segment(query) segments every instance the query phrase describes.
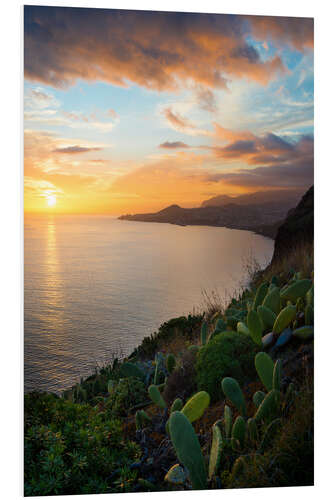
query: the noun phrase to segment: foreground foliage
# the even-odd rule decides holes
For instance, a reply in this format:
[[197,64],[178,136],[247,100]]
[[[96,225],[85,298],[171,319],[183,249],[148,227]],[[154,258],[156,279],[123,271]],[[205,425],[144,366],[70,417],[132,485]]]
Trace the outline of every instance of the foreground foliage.
[[122,491],[119,485],[124,482],[131,480],[130,464],[140,456],[140,450],[136,443],[123,441],[120,421],[113,418],[106,412],[102,412],[86,404],[75,404],[60,398],[52,394],[38,393],[32,393],[25,396],[25,496],[64,494],[94,493]]
[[225,309],[196,316],[180,317],[163,324],[155,334],[145,338],[140,346],[125,360],[114,359],[110,364],[65,392],[61,398],[51,394],[32,393],[25,396],[25,495],[34,495],[219,488],[307,485],[313,484],[313,395],[312,362],[314,330],[314,295],[313,274],[307,265],[297,272],[282,262],[283,270],[275,265],[273,275],[271,271],[256,277],[248,288],[235,297]]

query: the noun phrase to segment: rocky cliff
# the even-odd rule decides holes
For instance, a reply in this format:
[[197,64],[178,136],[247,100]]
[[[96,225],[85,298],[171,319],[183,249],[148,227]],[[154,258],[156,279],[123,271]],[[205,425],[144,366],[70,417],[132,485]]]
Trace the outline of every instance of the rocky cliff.
[[314,240],[314,187],[312,186],[304,195],[296,208],[290,210],[284,222],[278,229],[275,241],[275,246],[272,260],[272,264],[288,255],[291,252],[298,246],[304,244],[311,244]]

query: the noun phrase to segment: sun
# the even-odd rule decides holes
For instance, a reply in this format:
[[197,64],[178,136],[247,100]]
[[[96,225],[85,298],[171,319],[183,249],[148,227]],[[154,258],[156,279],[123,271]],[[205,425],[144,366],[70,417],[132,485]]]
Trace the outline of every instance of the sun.
[[47,205],[50,207],[52,207],[56,205],[57,200],[55,195],[50,194],[46,196]]

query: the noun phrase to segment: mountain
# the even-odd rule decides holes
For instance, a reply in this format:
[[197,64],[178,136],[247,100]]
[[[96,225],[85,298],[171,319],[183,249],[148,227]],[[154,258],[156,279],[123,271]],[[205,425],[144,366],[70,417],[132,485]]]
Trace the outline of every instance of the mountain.
[[[218,206],[210,204],[196,208],[183,208],[176,204],[171,205],[155,213],[131,214],[123,215],[118,219],[145,222],[151,222],[168,223],[180,225],[199,225],[218,226],[239,229],[250,230],[269,237],[274,238],[279,226],[285,218],[290,208],[295,207],[298,201],[299,196],[299,192],[293,192],[293,197],[288,193],[280,191],[280,193],[274,192],[274,197],[267,193],[254,193],[250,195],[242,195],[235,198],[231,198],[225,195],[218,197],[228,203]],[[210,203],[213,199],[203,203]]]
[[270,204],[274,205],[282,202],[289,209],[295,207],[304,192],[304,191],[297,189],[293,189],[291,190],[278,190],[260,191],[248,194],[239,195],[235,197],[231,197],[227,195],[219,195],[202,202],[201,207],[215,206],[224,206],[231,203],[239,205],[245,205]]

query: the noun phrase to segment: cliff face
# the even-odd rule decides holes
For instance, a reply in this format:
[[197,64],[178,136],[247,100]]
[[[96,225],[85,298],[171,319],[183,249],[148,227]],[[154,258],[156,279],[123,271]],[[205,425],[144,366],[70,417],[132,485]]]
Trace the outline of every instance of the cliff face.
[[284,222],[278,229],[275,241],[274,253],[272,260],[272,264],[288,254],[290,252],[296,247],[301,244],[313,243],[314,237],[314,187],[312,186],[304,195],[298,205],[294,209],[290,210]]

